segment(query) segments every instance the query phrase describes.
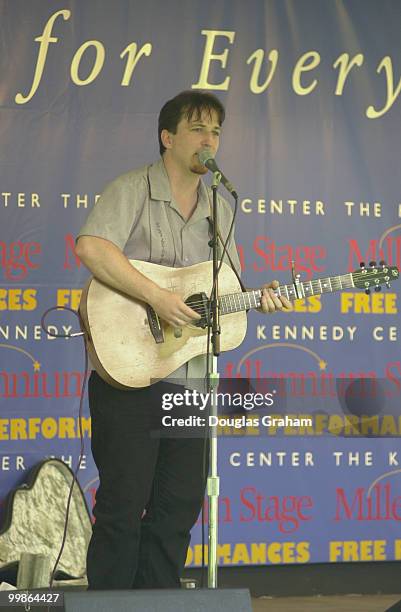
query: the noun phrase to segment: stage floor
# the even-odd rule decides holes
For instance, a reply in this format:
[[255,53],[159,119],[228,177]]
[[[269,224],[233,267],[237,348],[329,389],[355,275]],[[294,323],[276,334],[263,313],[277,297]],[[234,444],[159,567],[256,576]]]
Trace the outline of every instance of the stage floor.
[[[401,594],[397,595],[385,595],[377,596],[371,595],[367,596],[351,595],[324,597],[308,597],[274,598],[265,597],[257,598],[252,598],[252,604],[253,612],[384,612],[398,601],[401,600]],[[401,611],[401,603],[399,609]]]

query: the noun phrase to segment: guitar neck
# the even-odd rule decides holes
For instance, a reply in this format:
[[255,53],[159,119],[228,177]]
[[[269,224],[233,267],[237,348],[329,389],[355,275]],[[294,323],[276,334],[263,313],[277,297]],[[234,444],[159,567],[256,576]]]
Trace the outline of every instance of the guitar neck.
[[[343,275],[334,276],[307,281],[298,282],[293,284],[280,285],[274,292],[277,296],[285,296],[289,301],[293,301],[315,295],[319,295],[325,293],[330,293],[354,287],[353,277],[352,273]],[[246,292],[225,295],[220,297],[220,314],[227,314],[261,307],[261,303],[262,291],[259,289]]]

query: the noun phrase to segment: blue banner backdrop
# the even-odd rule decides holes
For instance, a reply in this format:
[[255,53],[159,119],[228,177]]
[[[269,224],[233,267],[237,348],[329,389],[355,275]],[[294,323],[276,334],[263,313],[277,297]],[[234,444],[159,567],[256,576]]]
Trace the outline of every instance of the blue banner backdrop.
[[[246,286],[257,286],[274,278],[290,283],[291,259],[304,279],[351,272],[363,261],[386,259],[389,264],[401,266],[400,141],[401,5],[395,0],[336,1],[228,0],[181,1],[95,0],[1,0],[0,169],[1,178],[0,291],[0,498],[25,478],[25,471],[45,456],[59,456],[74,467],[79,455],[78,406],[84,366],[82,340],[54,340],[39,328],[43,310],[58,304],[76,308],[87,273],[74,253],[74,237],[107,182],[123,172],[153,161],[158,155],[156,124],[161,104],[184,88],[203,89],[217,94],[228,108],[218,160],[241,194],[236,234]],[[301,430],[267,428],[258,436],[234,431],[220,439],[220,465],[222,480],[219,559],[222,565],[300,563],[401,559],[401,487],[399,440],[401,425],[398,413],[387,419],[375,438],[367,438],[337,421],[337,436],[321,436],[327,422],[304,435]],[[398,392],[401,371],[398,285],[372,296],[348,291],[297,302],[295,313],[266,317],[250,312],[247,338],[239,349],[221,358],[219,370],[227,376],[300,376],[320,382],[327,377],[381,376]],[[78,477],[92,506],[98,475],[90,454],[90,421],[86,404],[83,421],[86,455]],[[78,328],[76,319],[69,313],[58,313],[51,318],[54,332]],[[200,564],[200,525],[195,528],[187,563]]]

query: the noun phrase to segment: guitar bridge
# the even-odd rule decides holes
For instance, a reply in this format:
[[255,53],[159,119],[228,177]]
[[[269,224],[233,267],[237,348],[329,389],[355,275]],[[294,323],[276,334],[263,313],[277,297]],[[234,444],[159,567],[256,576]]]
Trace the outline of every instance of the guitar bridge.
[[148,321],[151,332],[154,338],[156,343],[162,343],[165,341],[164,334],[159,317],[152,307],[147,303],[146,308]]

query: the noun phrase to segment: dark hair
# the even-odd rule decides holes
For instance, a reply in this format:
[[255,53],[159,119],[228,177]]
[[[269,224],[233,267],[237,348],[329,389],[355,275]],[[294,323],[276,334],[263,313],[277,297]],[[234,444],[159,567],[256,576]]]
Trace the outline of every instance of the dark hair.
[[166,150],[161,140],[161,132],[165,129],[175,134],[177,129],[178,124],[185,115],[189,122],[195,114],[197,121],[205,110],[210,114],[214,110],[217,114],[220,127],[225,119],[225,110],[223,105],[217,97],[212,94],[200,91],[185,90],[165,103],[159,114],[158,129],[158,135],[160,152],[161,156]]

